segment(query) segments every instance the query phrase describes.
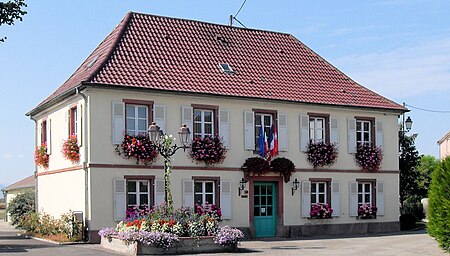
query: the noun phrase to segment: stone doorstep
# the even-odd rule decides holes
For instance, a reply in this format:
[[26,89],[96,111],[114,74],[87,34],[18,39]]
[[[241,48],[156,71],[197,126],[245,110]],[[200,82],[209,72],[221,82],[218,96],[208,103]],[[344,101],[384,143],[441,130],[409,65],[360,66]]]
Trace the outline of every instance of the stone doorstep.
[[150,246],[137,242],[133,242],[125,243],[119,239],[113,237],[111,238],[102,238],[101,243],[102,247],[111,250],[129,255],[164,255],[202,253],[207,253],[230,252],[236,251],[237,247],[225,247],[214,243],[212,237],[189,238],[185,237],[180,238],[180,241],[176,245],[176,246],[167,250]]

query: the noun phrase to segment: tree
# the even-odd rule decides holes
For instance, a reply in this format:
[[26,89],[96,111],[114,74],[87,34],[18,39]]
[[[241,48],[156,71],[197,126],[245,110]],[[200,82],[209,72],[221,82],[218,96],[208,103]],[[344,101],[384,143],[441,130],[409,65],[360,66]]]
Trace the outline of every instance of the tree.
[[416,168],[419,162],[420,157],[418,152],[415,146],[415,138],[412,136],[408,136],[405,132],[401,131],[399,133],[399,143],[400,147],[399,152],[400,153],[399,158],[400,180],[400,202],[402,203],[408,198],[418,193],[418,182],[417,177],[419,176],[419,172]]
[[34,191],[26,191],[26,192],[19,194],[10,201],[8,205],[7,212],[10,214],[12,223],[14,225],[18,225],[22,217],[29,213],[34,212],[35,204],[35,195]]
[[[4,24],[9,25],[13,25],[16,20],[22,21],[24,19],[21,17],[28,13],[22,9],[28,6],[27,5],[24,0],[11,0],[13,1],[4,2],[0,2],[0,26]],[[0,43],[6,41],[4,40],[8,37],[0,37]]]
[[436,167],[439,163],[435,156],[428,155],[424,155],[420,157],[419,164],[418,163],[417,169],[419,173],[418,180],[418,195],[420,198],[424,198],[428,197],[428,193],[431,181],[432,172]]

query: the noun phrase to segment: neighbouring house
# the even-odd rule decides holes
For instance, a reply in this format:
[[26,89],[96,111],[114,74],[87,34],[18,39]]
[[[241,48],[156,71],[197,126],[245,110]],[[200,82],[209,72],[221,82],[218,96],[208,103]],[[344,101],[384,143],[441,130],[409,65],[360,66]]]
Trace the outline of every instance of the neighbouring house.
[[[197,21],[129,12],[63,85],[27,114],[36,124],[36,145],[47,151],[48,163],[37,167],[37,209],[56,216],[69,210],[83,211],[92,242],[98,241],[97,230],[112,225],[124,218],[127,207],[147,204],[152,206],[163,203],[164,197],[163,162],[161,156],[151,165],[136,164],[136,159],[126,159],[114,150],[124,142],[124,133],[133,136],[145,133],[153,121],[166,133],[176,135],[181,125],[186,123],[194,139],[209,135],[219,135],[228,151],[223,163],[212,165],[198,164],[180,149],[174,156],[171,186],[175,207],[214,203],[222,208],[223,225],[238,227],[252,237],[295,237],[328,234],[357,234],[399,230],[398,116],[408,109],[358,84],[290,34],[253,29],[240,28]],[[275,169],[260,175],[244,173],[242,167],[247,159],[258,156],[261,130],[278,140],[278,155],[271,158],[287,158],[295,164],[295,172],[285,180]],[[330,166],[314,166],[306,159],[309,142],[334,144],[338,151],[337,161]],[[363,170],[356,162],[357,144],[382,147],[383,163],[372,171]],[[79,145],[79,159],[68,160],[63,156],[61,145],[70,135],[76,135],[74,143]],[[318,203],[330,204],[333,210],[332,218],[322,219],[310,218],[311,209]],[[358,216],[358,209],[365,205],[378,208],[377,213],[368,219]]]
[[450,131],[442,137],[437,143],[439,146],[439,159],[441,160],[445,158],[450,155]]
[[[19,194],[23,193],[27,191],[35,191],[35,182],[36,180],[34,175],[32,175],[8,186],[4,188],[1,190],[4,196],[5,201],[6,203],[6,207],[8,207],[10,201],[16,197]],[[5,221],[9,221],[8,216],[8,214],[5,214]]]

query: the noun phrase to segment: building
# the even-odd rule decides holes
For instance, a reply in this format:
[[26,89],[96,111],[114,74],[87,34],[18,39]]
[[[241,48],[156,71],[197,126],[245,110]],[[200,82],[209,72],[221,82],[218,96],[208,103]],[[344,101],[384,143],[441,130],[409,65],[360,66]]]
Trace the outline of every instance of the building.
[[[32,175],[8,186],[2,189],[2,193],[3,193],[6,204],[6,209],[8,206],[10,201],[14,199],[17,195],[28,191],[35,191],[35,177],[36,176]],[[8,218],[8,214],[6,214],[5,217],[5,221],[9,221]]]
[[[124,131],[130,134],[145,132],[149,124],[154,121],[168,134],[176,134],[181,124],[187,124],[194,135],[219,134],[228,150],[224,163],[212,167],[196,164],[182,151],[176,152],[171,180],[175,206],[193,206],[195,197],[204,203],[208,197],[223,209],[223,224],[239,227],[253,237],[270,236],[290,237],[324,234],[363,233],[399,230],[398,116],[406,111],[404,107],[373,92],[355,82],[290,34],[233,27],[189,20],[134,13],[128,13],[62,86],[27,114],[36,124],[36,145],[47,142],[50,159],[48,168],[37,168],[37,208],[56,215],[69,210],[83,211],[91,234],[91,241],[96,241],[96,230],[112,225],[125,216],[125,208],[135,203],[159,204],[163,199],[163,164],[161,159],[149,166],[137,165],[135,160],[122,158],[115,153],[116,146],[122,142]],[[266,131],[273,125],[278,131],[279,157],[286,157],[294,162],[296,169],[289,182],[284,182],[280,174],[272,173],[247,177],[246,189],[249,197],[240,197],[238,188],[244,175],[241,167],[247,158],[257,156],[257,141],[262,122]],[[315,168],[307,161],[306,146],[310,139],[337,143],[339,151],[337,162],[329,167]],[[376,172],[361,171],[354,158],[357,143],[370,143],[383,149],[383,160],[380,170]],[[69,134],[76,134],[80,148],[80,161],[73,163],[63,158],[60,146]],[[308,218],[312,202],[332,203],[334,219],[321,220]],[[375,219],[362,220],[357,217],[358,206],[367,203],[379,208]],[[296,178],[303,185],[297,190],[291,189]],[[255,197],[264,200],[255,203]]]
[[437,143],[439,146],[439,159],[441,160],[445,158],[450,155],[450,132],[449,132],[443,136]]

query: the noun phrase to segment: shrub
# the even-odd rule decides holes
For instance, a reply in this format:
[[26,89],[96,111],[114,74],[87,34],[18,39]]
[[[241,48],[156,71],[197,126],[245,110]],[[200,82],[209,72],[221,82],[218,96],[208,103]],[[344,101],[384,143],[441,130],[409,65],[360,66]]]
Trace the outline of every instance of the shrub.
[[19,225],[20,221],[21,218],[30,213],[34,212],[35,204],[35,195],[34,191],[28,191],[17,195],[16,197],[12,199],[8,205],[7,211],[10,215],[11,219],[13,225]]
[[277,158],[271,161],[270,165],[272,169],[272,171],[280,173],[284,178],[285,183],[289,182],[291,176],[294,171],[295,173],[295,166],[293,162],[287,158],[281,157],[282,158]]
[[202,138],[195,138],[192,142],[190,156],[196,163],[203,162],[208,166],[212,166],[223,162],[226,156],[227,151],[223,145],[221,137],[217,136],[211,136],[207,135]]
[[450,156],[440,162],[433,172],[429,193],[429,219],[428,228],[430,235],[434,237],[442,248],[448,252],[450,249],[450,201],[449,197],[450,193]]
[[419,221],[425,218],[425,216],[424,209],[419,197],[417,196],[413,196],[411,197],[410,197],[403,203],[402,214],[411,214]]
[[337,159],[338,154],[336,145],[331,143],[322,142],[312,143],[312,142],[307,144],[307,159],[314,167],[331,166]]

